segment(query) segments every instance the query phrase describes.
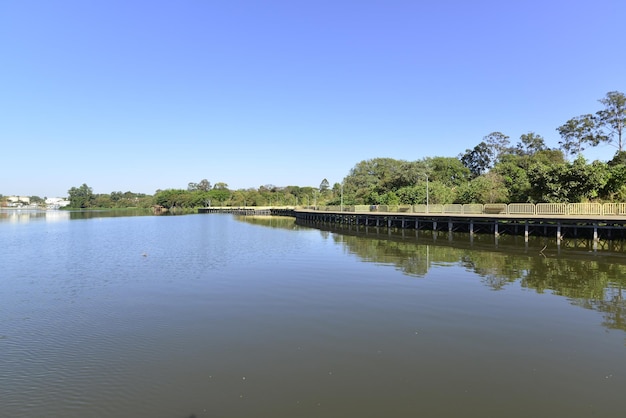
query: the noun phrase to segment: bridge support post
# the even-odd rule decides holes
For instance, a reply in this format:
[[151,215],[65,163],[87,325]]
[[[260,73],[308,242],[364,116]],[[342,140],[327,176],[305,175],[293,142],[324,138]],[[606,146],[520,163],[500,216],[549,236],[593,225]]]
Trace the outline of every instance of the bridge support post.
[[529,228],[527,220],[525,223],[524,234],[525,242],[527,243],[529,239]]

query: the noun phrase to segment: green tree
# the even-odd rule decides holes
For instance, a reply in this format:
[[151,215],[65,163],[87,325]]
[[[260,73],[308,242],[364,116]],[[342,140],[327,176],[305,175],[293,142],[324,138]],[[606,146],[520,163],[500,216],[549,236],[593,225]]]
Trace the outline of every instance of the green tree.
[[424,203],[426,199],[425,187],[421,187],[421,185],[416,185],[414,186],[406,186],[399,189],[396,193],[399,199],[402,204],[408,204],[412,205]]
[[510,202],[527,202],[530,197],[531,184],[528,178],[527,169],[530,159],[529,155],[519,155],[510,154],[503,156],[502,160],[491,170],[500,175],[508,192]]
[[389,205],[396,205],[400,204],[400,200],[394,191],[389,191],[382,195],[379,200],[378,204]]
[[80,187],[73,187],[68,190],[68,199],[70,202],[70,207],[75,208],[87,208],[91,207],[93,202],[94,196],[92,188],[87,185],[88,184],[83,183]]
[[124,196],[122,192],[120,191],[114,191],[110,193],[110,198],[112,202],[117,202],[121,200]]
[[491,171],[473,180],[475,184],[479,199],[480,199],[480,203],[505,203],[509,201],[509,193],[504,180],[504,177],[494,171]]
[[323,193],[329,189],[330,187],[329,181],[325,178],[324,178],[320,184],[319,189],[320,193]]
[[528,171],[528,179],[532,186],[530,192],[530,197],[532,202],[543,202],[552,203],[567,202],[567,191],[563,187],[561,180],[564,176],[567,169],[566,163],[550,164],[537,163],[531,165]]
[[[624,202],[626,201],[626,163],[614,163],[608,165],[608,177],[605,185],[602,191],[602,198],[613,201]],[[621,154],[626,154],[623,150]]]
[[222,205],[229,200],[231,193],[231,191],[227,189],[223,188],[215,188],[206,193],[208,199],[221,205]]
[[[457,198],[456,188],[450,187],[439,181],[429,181],[428,190],[428,198],[429,204],[449,204],[454,202]],[[407,186],[400,189],[396,192],[401,204],[425,204],[427,195],[426,185],[425,181],[412,186]]]
[[608,161],[607,165],[612,166],[622,164],[626,164],[626,151],[617,151],[612,160]]
[[569,165],[561,181],[564,189],[567,190],[567,201],[573,203],[583,202],[599,198],[599,191],[603,189],[609,178],[608,165],[595,161],[591,164],[587,164],[584,158],[579,157]]
[[520,140],[517,144],[515,150],[518,155],[531,156],[539,152],[547,149],[544,138],[540,135],[533,132],[528,132],[530,133],[520,135]]
[[609,129],[608,138],[609,142],[616,146],[619,152],[623,151],[623,139],[622,135],[626,121],[626,97],[623,93],[616,91],[611,91],[606,94],[605,98],[599,100],[606,108],[595,113],[598,117],[597,123],[602,127]]
[[459,156],[462,164],[469,169],[472,179],[479,176],[488,170],[492,162],[492,153],[487,143],[483,141],[477,145],[472,149],[466,149],[465,153]]
[[430,167],[429,172],[429,176],[432,181],[438,181],[445,185],[450,187],[459,186],[466,183],[471,178],[471,172],[458,158],[452,157],[434,157],[425,159],[427,165]]
[[571,119],[557,129],[562,139],[558,142],[566,155],[571,155],[580,156],[582,151],[584,151],[586,143],[594,148],[601,142],[607,140],[607,137],[597,130],[597,118],[590,114],[586,114]]
[[485,203],[504,203],[508,201],[508,191],[504,183],[502,176],[494,172],[490,172],[475,178],[466,184],[459,188],[457,195],[456,202],[465,204],[476,203],[484,204]]
[[198,183],[197,188],[197,189],[203,191],[207,191],[211,190],[211,184],[207,179],[203,179]]
[[487,145],[490,151],[490,155],[492,158],[491,162],[496,163],[500,160],[501,156],[509,152],[510,150],[509,146],[510,142],[508,136],[500,132],[493,132],[483,138],[483,142]]
[[198,183],[192,182],[188,183],[187,191],[195,191],[197,190],[202,191],[207,191],[211,189],[211,184],[207,179],[203,179]]
[[400,179],[402,175],[402,166],[406,161],[397,160],[389,158],[377,158],[375,159],[362,161],[358,163],[350,171],[344,180],[344,200],[348,195],[351,202],[358,204],[367,203],[366,196],[370,196],[372,192],[382,195],[397,188]]
[[403,187],[414,185],[425,181],[426,176],[430,176],[430,171],[431,169],[427,160],[407,161],[397,160],[398,164],[393,176],[390,176],[388,180],[381,186],[388,190],[397,190]]
[[565,154],[559,149],[547,149],[538,152],[534,154],[532,159],[533,163],[538,163],[551,165],[558,164],[562,164],[566,162]]
[[162,206],[168,209],[176,207],[182,207],[186,206],[188,191],[180,189],[169,189],[165,190],[160,190],[155,194],[154,199],[155,204]]
[[478,203],[484,203],[481,197],[481,193],[479,189],[479,183],[474,179],[459,187],[457,191],[455,203],[465,204]]
[[577,158],[572,162],[551,165],[539,163],[532,165],[528,172],[528,176],[532,185],[531,194],[533,202],[553,202],[576,203],[597,199],[605,188],[610,179],[610,173],[607,164],[596,161],[589,165],[582,156]]
[[111,208],[115,207],[114,203],[111,198],[112,197],[108,194],[99,194],[95,195],[92,201],[92,205],[93,207],[102,208]]

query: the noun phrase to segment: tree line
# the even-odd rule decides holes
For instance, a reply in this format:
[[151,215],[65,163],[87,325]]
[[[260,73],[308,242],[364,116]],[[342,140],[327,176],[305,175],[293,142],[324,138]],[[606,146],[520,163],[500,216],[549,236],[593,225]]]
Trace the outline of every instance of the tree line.
[[[561,137],[558,148],[548,148],[543,137],[535,132],[524,133],[515,144],[502,132],[489,132],[476,146],[467,149],[456,157],[428,157],[414,161],[385,158],[375,158],[357,163],[342,181],[331,186],[326,178],[316,187],[262,185],[257,188],[230,190],[225,182],[212,184],[207,179],[188,183],[187,188],[157,190],[153,196],[129,192],[113,192],[109,194],[94,194],[89,186],[72,187],[67,194],[73,208],[149,207],[155,205],[167,208],[192,208],[206,206],[267,206],[385,204],[419,204],[428,202],[432,204],[466,203],[613,202],[626,202],[626,152],[624,148],[623,130],[626,119],[626,95],[613,90],[598,102],[603,106],[600,110],[572,118],[556,129]],[[610,144],[617,149],[611,161],[587,161],[582,154],[584,150],[601,144]]]
[[[541,135],[531,132],[521,135],[517,143],[511,144],[510,137],[501,132],[493,132],[485,136],[481,142],[455,157],[429,157],[416,161],[406,161],[387,158],[377,158],[358,163],[343,181],[343,204],[414,204],[427,202],[438,204],[461,203],[510,203],[567,202],[576,203],[594,201],[603,202],[626,201],[626,153],[623,141],[623,130],[626,119],[626,97],[622,92],[612,91],[599,101],[604,107],[593,114],[586,114],[572,118],[556,129],[561,137],[558,148],[549,148]],[[589,163],[582,155],[582,150],[605,143],[616,147],[615,156],[608,162],[594,161]]]
[[175,208],[186,209],[211,206],[288,206],[326,204],[333,196],[334,191],[329,188],[329,182],[324,178],[319,187],[307,187],[293,186],[279,187],[269,184],[255,188],[231,190],[226,183],[218,182],[213,185],[206,178],[197,183],[191,181],[185,189],[173,189],[157,190],[153,196],[131,192],[113,192],[109,194],[95,194],[90,186],[86,184],[68,189],[69,208],[127,208],[131,207],[146,208],[158,206],[170,209]]

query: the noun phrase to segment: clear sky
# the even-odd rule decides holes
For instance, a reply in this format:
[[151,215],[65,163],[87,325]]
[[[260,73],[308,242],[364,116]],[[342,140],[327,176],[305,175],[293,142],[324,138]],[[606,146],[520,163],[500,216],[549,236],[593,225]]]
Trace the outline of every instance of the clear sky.
[[[183,188],[202,179],[227,183],[231,189],[276,185],[318,186],[323,179],[339,183],[359,161],[382,156],[413,161],[434,155],[454,157],[479,143],[489,132],[502,131],[516,144],[521,134],[533,131],[543,136],[550,147],[558,147],[557,127],[572,117],[601,109],[599,101],[608,91],[626,92],[626,0],[522,0],[517,1],[417,0],[99,0],[0,0],[0,194],[9,195],[65,196],[69,188],[86,183],[97,193],[129,191],[153,194],[157,189]],[[610,160],[616,149],[606,145],[585,154],[588,159]]]

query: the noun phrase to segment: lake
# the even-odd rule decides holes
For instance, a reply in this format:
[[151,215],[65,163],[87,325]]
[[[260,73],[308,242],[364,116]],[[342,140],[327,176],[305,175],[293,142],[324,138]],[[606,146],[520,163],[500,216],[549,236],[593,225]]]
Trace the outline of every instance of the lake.
[[466,236],[420,235],[371,229],[368,233],[297,226],[292,218],[235,217],[230,215],[116,216],[111,212],[0,212],[0,415],[8,417],[392,417],[436,416],[440,417],[619,416],[626,406],[626,304],[622,297],[626,281],[626,255],[618,251],[592,252],[577,247],[555,246],[546,241],[478,236],[470,243]]

